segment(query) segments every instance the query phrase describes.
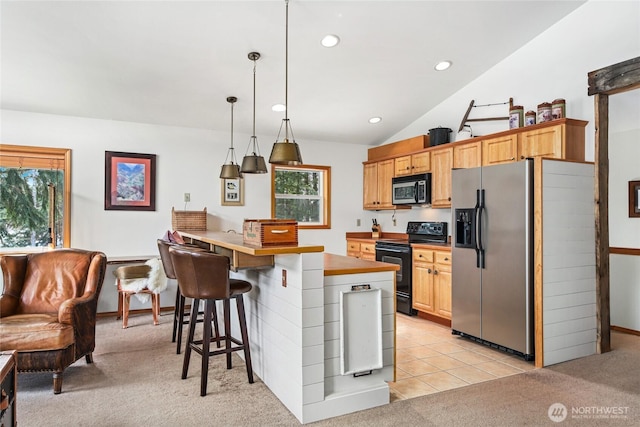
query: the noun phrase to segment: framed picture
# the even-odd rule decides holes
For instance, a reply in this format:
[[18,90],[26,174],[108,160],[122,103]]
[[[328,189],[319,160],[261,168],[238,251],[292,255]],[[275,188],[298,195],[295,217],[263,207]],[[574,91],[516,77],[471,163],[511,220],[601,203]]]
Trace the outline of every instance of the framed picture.
[[155,211],[156,173],[156,154],[145,154],[105,151],[105,210],[122,210]]
[[230,179],[221,179],[221,204],[224,206],[244,206],[244,180],[239,178]]
[[640,217],[640,181],[629,181],[629,217]]

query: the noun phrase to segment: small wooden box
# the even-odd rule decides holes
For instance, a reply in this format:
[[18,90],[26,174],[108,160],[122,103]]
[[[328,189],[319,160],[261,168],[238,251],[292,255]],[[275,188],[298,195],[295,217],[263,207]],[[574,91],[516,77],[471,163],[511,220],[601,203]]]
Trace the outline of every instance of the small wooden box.
[[206,207],[201,211],[176,211],[172,206],[172,230],[189,231],[205,231],[207,228],[207,211]]
[[271,246],[296,246],[298,243],[298,225],[296,220],[290,219],[245,219],[243,226],[243,242],[250,245],[262,247]]

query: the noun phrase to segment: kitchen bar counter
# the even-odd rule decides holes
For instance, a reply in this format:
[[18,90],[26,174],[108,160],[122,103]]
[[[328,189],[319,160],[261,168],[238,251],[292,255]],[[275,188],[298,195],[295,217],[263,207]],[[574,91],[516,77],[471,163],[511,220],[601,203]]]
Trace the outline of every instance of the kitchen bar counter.
[[[262,248],[244,244],[242,234],[209,231],[197,232],[179,232],[185,241],[231,257],[233,266],[232,278],[248,280],[253,289],[244,296],[252,364],[256,374],[301,423],[308,423],[390,403],[389,381],[394,381],[395,317],[395,265],[323,253],[324,246],[283,246]],[[239,336],[237,314],[232,310],[232,336]],[[361,325],[362,316],[380,316],[380,320]],[[367,371],[368,375],[355,376],[341,369],[342,364],[357,373]],[[381,364],[372,369],[369,364],[374,355]],[[362,340],[374,348],[362,351]]]
[[231,271],[237,271],[240,269],[245,269],[274,266],[274,255],[280,255],[310,253],[316,253],[325,251],[323,246],[300,246],[296,245],[265,247],[260,247],[243,243],[243,234],[232,233],[228,233],[217,231],[200,231],[192,232],[177,230],[185,242],[194,244],[207,249],[215,253],[227,256],[231,259]]

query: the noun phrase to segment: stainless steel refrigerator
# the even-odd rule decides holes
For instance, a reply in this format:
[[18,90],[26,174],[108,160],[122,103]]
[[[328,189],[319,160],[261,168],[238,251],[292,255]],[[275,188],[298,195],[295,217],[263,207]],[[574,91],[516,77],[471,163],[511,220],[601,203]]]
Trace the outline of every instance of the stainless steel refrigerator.
[[491,346],[523,356],[527,360],[532,360],[534,353],[533,302],[533,160],[476,168],[452,170],[452,211],[454,223],[452,241],[452,329],[454,334],[462,335]]

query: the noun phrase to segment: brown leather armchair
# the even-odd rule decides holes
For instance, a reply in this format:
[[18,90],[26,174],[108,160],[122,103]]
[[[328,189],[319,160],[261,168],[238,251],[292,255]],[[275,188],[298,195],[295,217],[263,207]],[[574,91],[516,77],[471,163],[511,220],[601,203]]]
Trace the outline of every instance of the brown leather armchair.
[[97,305],[106,270],[106,257],[103,253],[78,249],[60,249],[42,253],[23,255],[7,255],[0,257],[0,264],[3,273],[4,287],[0,300],[0,350],[18,350],[18,372],[53,371],[53,382],[54,394],[60,394],[64,369],[85,355],[87,363],[93,363],[92,354],[95,347],[95,332]]

